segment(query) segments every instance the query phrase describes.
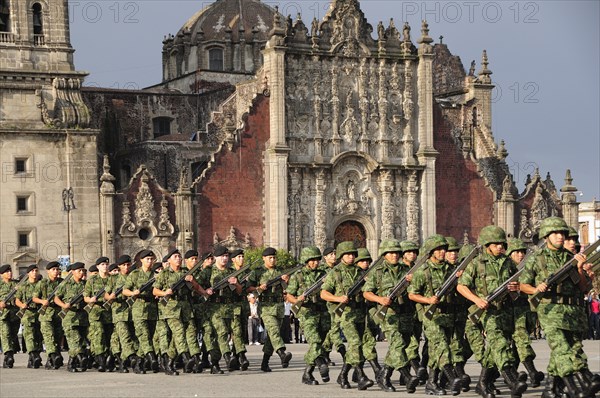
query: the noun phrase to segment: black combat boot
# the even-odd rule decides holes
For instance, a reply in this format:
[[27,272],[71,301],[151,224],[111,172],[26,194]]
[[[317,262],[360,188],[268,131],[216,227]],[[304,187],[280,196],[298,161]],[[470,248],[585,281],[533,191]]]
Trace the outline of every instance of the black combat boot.
[[240,352],[238,355],[238,360],[240,367],[241,371],[245,371],[247,370],[249,366],[249,362],[245,354],[245,352]]
[[94,359],[97,365],[97,371],[100,372],[105,372],[106,370],[106,359],[104,355],[104,354],[100,355],[97,355]]
[[195,367],[195,363],[194,359],[190,356],[189,352],[183,352],[181,355],[181,359],[183,362],[183,372],[186,373],[193,373],[194,367]]
[[316,361],[315,359],[315,364],[318,368],[321,377],[323,382],[329,382],[330,380],[329,372],[329,368],[326,361],[323,357],[317,357]]
[[4,354],[4,368],[13,368],[14,364],[14,356],[13,351],[6,351]]
[[352,375],[350,379],[353,382],[357,383],[359,379],[359,375],[358,371],[356,367],[353,367]]
[[[146,374],[146,361],[144,357],[136,357],[135,365],[134,369],[134,373],[139,374]],[[168,357],[167,355],[167,360],[163,361],[164,365],[165,371],[166,372],[168,365]]]
[[537,370],[534,365],[533,358],[527,358],[523,363],[523,364],[529,375],[529,379],[531,380],[531,386],[534,387],[539,387],[545,376],[543,372]]
[[167,364],[167,367],[170,369],[171,375],[178,376],[179,374],[179,372],[177,370],[175,362],[176,362],[176,358],[170,358],[169,356],[169,360]]
[[465,373],[464,368],[465,363],[464,362],[460,362],[455,364],[455,372],[457,376],[461,379],[462,390],[463,392],[467,392],[470,390],[470,386],[471,380],[470,376]]
[[64,362],[64,360],[60,352],[59,352],[52,354],[54,355],[53,360],[54,369],[58,369],[63,366]]
[[593,397],[600,389],[600,375],[594,374],[587,368],[579,371],[575,374],[580,382],[581,386],[585,386],[584,393],[588,396]]
[[420,366],[420,362],[416,359],[413,359],[409,361],[409,362],[415,374],[419,380],[420,382],[424,382],[428,379],[426,370]]
[[42,359],[40,355],[39,351],[33,351],[32,353],[31,351],[32,357],[32,364],[34,369],[38,369],[41,367],[42,363]]
[[203,369],[206,369],[211,367],[211,363],[209,360],[209,353],[208,351],[204,351],[203,350],[202,355],[201,365]]
[[[346,351],[346,347],[344,345],[340,345],[337,350],[340,355],[341,355],[343,363],[344,362],[345,362]],[[333,362],[332,364],[328,364],[331,366],[335,366],[335,364]]]
[[374,372],[375,378],[377,378],[380,371],[381,371],[381,367],[376,357],[375,359],[371,360],[368,361],[372,368]]
[[314,371],[315,367],[314,365],[307,365],[302,376],[302,382],[303,384],[312,385],[317,385],[319,384],[317,380],[314,377],[312,373]]
[[449,389],[454,396],[460,394],[462,387],[461,378],[457,377],[457,376],[452,365],[448,364],[443,366],[443,374],[447,377],[448,381],[448,385]]
[[341,370],[340,374],[337,379],[337,383],[340,384],[341,388],[344,389],[349,389],[351,388],[350,384],[348,380],[348,374],[352,366],[346,363],[344,363]]
[[53,355],[55,354],[48,354],[47,359],[45,366],[44,366],[46,370],[49,370],[54,369],[54,364]]
[[240,370],[241,368],[238,358],[237,354],[234,351],[232,354],[229,371],[231,371]]
[[261,368],[260,366],[261,371],[266,372],[270,372],[272,371],[269,365],[269,363],[270,355],[266,354],[263,354],[263,358],[261,364]]
[[429,368],[428,376],[429,376],[425,385],[425,393],[429,395],[446,395],[446,391],[438,385],[437,381],[440,374],[440,369],[433,369]]
[[231,365],[232,360],[231,359],[231,353],[229,352],[227,352],[223,354],[223,358],[224,360],[228,371],[233,371],[233,369]]
[[201,354],[195,354],[194,357],[196,365],[194,369],[194,373],[202,373],[204,369],[202,362]]
[[77,362],[82,373],[88,370],[89,363],[88,360],[88,355],[85,353],[81,353],[77,355]]
[[492,383],[493,369],[491,368],[482,367],[482,370],[480,375],[479,380],[475,388],[475,392],[481,396],[485,398],[495,398],[494,388],[492,387]]
[[115,370],[116,366],[116,357],[110,351],[106,357],[105,365],[106,363],[106,369],[108,372],[112,372]]
[[225,373],[221,369],[219,363],[219,359],[217,355],[212,355],[211,353],[211,374],[221,374]]
[[126,361],[123,360],[120,355],[119,355],[115,357],[116,361],[116,369],[118,373],[129,373],[129,371],[127,368],[125,364]]
[[518,380],[518,374],[515,368],[511,366],[507,366],[502,369],[501,373],[504,379],[507,384],[511,389],[511,398],[517,398],[521,397],[523,392],[527,389],[527,384],[523,382]]
[[285,348],[280,348],[280,349],[276,351],[280,358],[282,367],[286,369],[289,365],[289,363],[292,358],[292,353],[288,352],[285,351]]
[[558,391],[558,387],[557,382],[559,378],[556,376],[549,375],[546,379],[545,388],[541,396],[543,398],[561,398],[562,394]]
[[157,357],[155,353],[154,352],[150,352],[146,354],[146,361],[149,365],[153,373],[158,373],[159,371],[159,362]]
[[27,368],[33,368],[33,354],[34,353],[30,352],[28,354],[28,359]]
[[394,392],[397,390],[393,386],[391,382],[391,377],[393,373],[394,369],[390,366],[384,365],[384,366],[377,375],[377,378],[376,378],[378,386],[385,392]]
[[590,398],[590,396],[583,393],[578,387],[575,381],[574,374],[570,374],[570,375],[561,377],[569,398]]
[[417,385],[419,384],[419,380],[416,376],[412,376],[410,373],[410,365],[407,365],[401,368],[400,367],[400,372],[405,380],[407,393],[414,393],[416,390]]
[[359,365],[355,367],[357,371],[358,375],[358,390],[362,390],[361,391],[365,390],[369,387],[373,386],[374,382],[370,379],[368,378],[364,372],[363,365],[363,363],[360,363]]
[[67,365],[67,371],[74,373],[78,371],[77,368],[78,363],[77,358],[78,357],[69,357]]

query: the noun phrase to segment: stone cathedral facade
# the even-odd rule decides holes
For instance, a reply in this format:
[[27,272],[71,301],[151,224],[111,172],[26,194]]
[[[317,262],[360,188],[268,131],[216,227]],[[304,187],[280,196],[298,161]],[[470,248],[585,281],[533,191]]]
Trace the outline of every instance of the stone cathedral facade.
[[[563,215],[569,224],[577,226],[577,204],[569,171],[560,191],[548,175],[544,180],[537,171],[528,180],[524,191],[518,192],[507,164],[505,143],[494,141],[492,121],[492,73],[487,53],[466,71],[459,57],[452,55],[446,44],[434,43],[426,20],[416,28],[405,23],[369,24],[357,0],[335,0],[322,20],[304,21],[299,14],[295,20],[257,0],[219,0],[192,17],[177,34],[164,37],[162,59],[163,81],[144,90],[113,90],[68,86],[75,105],[89,110],[89,122],[77,121],[98,155],[95,187],[99,205],[85,204],[95,223],[95,251],[112,258],[150,248],[163,255],[170,248],[209,250],[216,244],[239,247],[270,245],[298,253],[301,247],[314,244],[322,248],[343,240],[352,240],[376,254],[379,240],[391,238],[420,240],[435,232],[473,241],[481,227],[494,222],[511,234],[533,242],[541,219],[549,215]],[[30,111],[55,137],[66,133],[65,126],[46,122],[44,110],[35,110],[33,96]],[[62,75],[50,67],[44,73],[58,91]],[[4,251],[2,262],[13,262],[21,253]],[[0,130],[0,145],[16,134]],[[44,258],[44,252],[28,250],[30,258]],[[6,60],[0,58],[0,73],[7,75]],[[1,224],[7,232],[22,220]],[[3,220],[12,210],[2,206]],[[3,113],[0,126],[9,126]],[[48,111],[58,120],[62,112]]]

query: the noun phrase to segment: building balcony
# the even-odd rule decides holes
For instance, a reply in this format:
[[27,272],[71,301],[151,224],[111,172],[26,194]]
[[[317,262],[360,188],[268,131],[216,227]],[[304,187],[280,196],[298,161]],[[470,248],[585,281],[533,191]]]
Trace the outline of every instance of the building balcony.
[[0,43],[14,43],[15,41],[15,35],[11,32],[0,32]]
[[37,46],[45,45],[45,36],[42,34],[34,34],[34,45]]

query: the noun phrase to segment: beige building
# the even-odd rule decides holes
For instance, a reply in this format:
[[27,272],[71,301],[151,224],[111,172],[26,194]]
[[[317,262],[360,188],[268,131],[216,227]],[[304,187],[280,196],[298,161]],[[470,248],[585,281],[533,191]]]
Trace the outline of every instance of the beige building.
[[79,90],[87,73],[75,71],[69,33],[67,0],[56,2],[41,1],[1,0],[0,5],[0,214],[0,262],[12,264],[16,272],[41,259],[54,259],[60,256],[91,259],[100,253],[97,155],[96,142],[98,131],[89,128],[89,111],[82,101]]
[[594,200],[587,202],[583,202],[579,204],[579,225],[580,243],[584,246],[594,242],[600,238],[600,202],[594,198]]

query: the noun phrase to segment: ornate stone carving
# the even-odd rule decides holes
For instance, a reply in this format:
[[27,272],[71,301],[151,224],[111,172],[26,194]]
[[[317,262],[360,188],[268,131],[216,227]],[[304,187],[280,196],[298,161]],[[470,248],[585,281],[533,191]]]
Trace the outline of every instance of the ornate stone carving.
[[158,226],[158,230],[169,233],[169,234],[173,234],[175,230],[173,225],[171,224],[169,216],[168,202],[163,194],[163,198],[161,201],[161,212],[159,218]]
[[135,232],[136,228],[135,224],[132,221],[130,210],[130,203],[126,200],[122,205],[122,225],[120,229],[120,234],[125,235]]
[[527,216],[527,209],[521,209],[520,217],[519,222],[519,235],[518,233],[519,238],[526,242],[532,242],[533,232],[530,222]]
[[407,188],[407,239],[417,242],[419,241],[419,207],[417,193],[419,189],[417,183],[417,171],[412,171],[409,177]]
[[393,184],[393,176],[391,171],[385,170],[380,173],[378,183],[378,187],[382,197],[381,212],[381,239],[390,239],[394,238],[394,227],[393,229],[395,214],[394,206],[392,202]]
[[141,178],[141,182],[139,190],[135,200],[135,209],[136,221],[139,225],[144,220],[152,221],[156,215],[154,208],[154,201],[148,185],[148,176],[145,172]]
[[315,198],[314,231],[314,244],[320,247],[325,247],[327,243],[326,229],[327,221],[327,207],[325,193],[327,187],[326,184],[326,172],[322,169],[318,169],[315,173]]
[[541,221],[549,216],[548,205],[542,194],[543,190],[541,184],[537,184],[539,185],[536,187],[534,199],[531,208],[531,216],[533,229],[536,230],[540,227]]

